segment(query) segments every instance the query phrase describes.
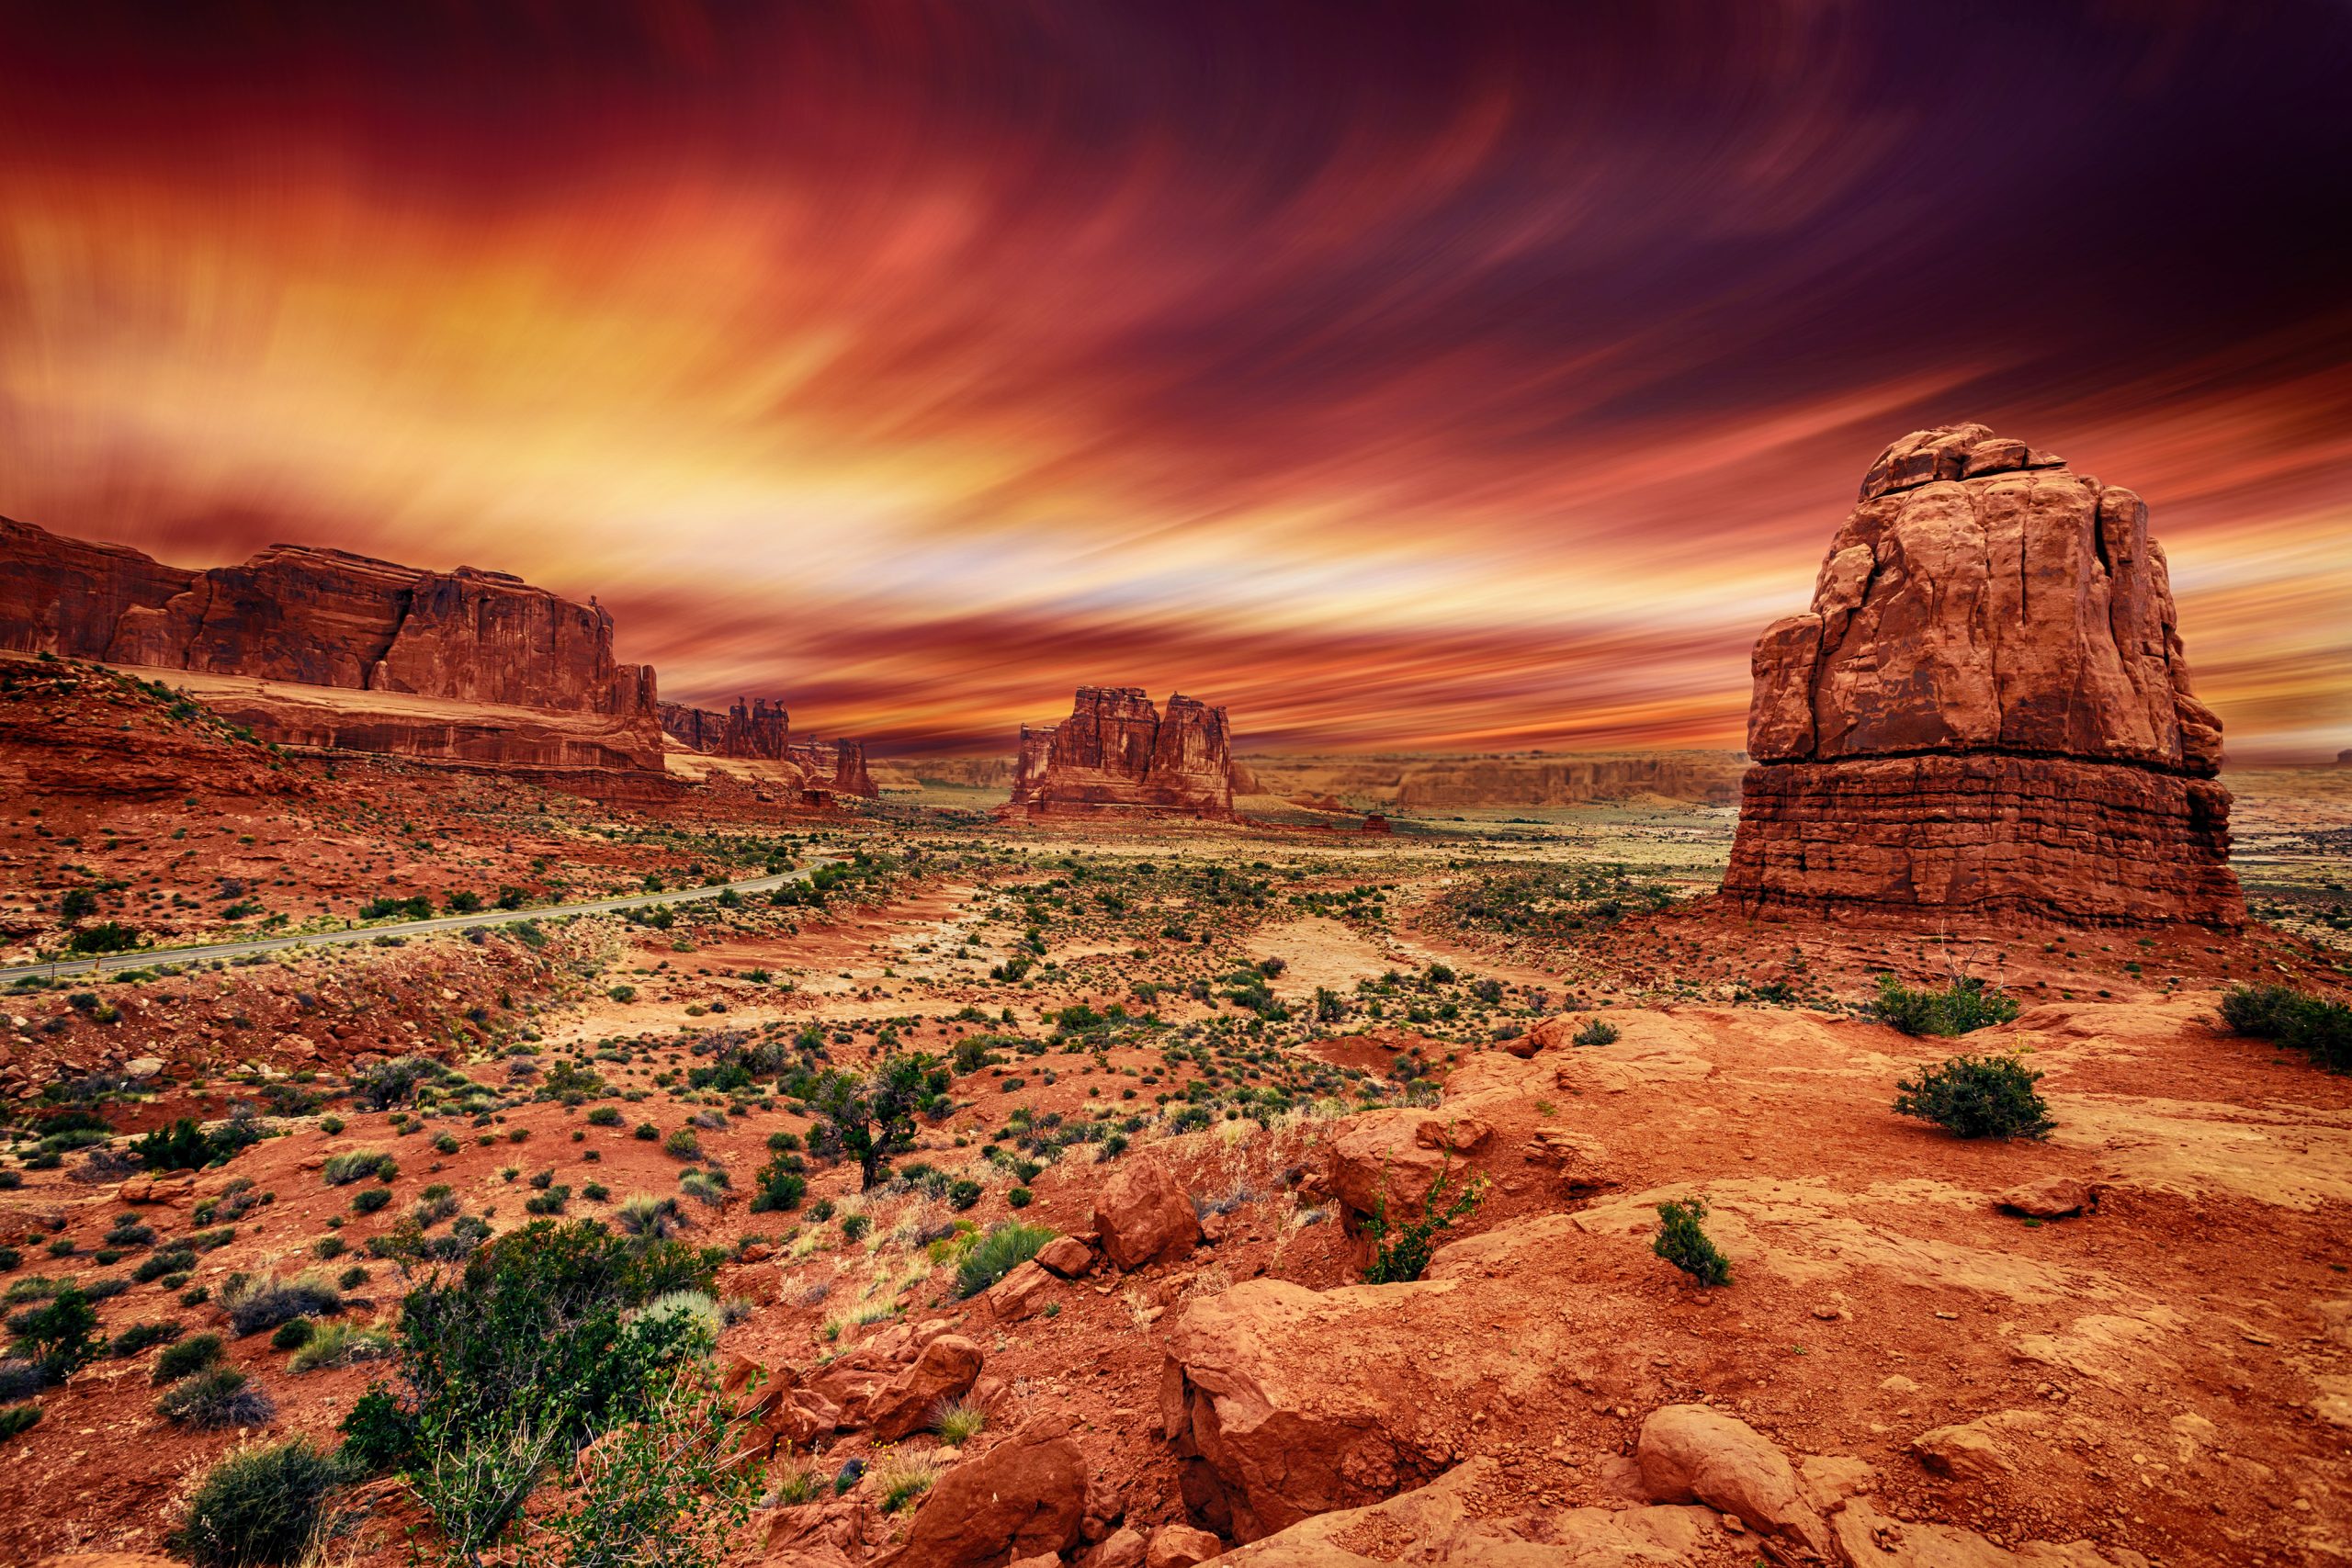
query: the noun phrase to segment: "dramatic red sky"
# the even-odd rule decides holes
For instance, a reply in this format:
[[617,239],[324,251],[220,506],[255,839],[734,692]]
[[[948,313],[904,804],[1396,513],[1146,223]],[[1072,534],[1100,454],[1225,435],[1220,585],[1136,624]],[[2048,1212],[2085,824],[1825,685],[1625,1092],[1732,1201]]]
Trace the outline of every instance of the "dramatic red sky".
[[885,749],[1007,749],[1018,722],[1056,717],[1080,682],[1137,683],[1227,703],[1245,744],[1344,749],[1738,745],[1754,633],[1802,603],[1867,461],[1907,429],[1975,417],[2143,492],[2174,562],[2189,654],[2242,758],[2334,753],[2352,738],[2352,12],[2334,0],[1947,6],[1794,0],[1781,6],[841,3],[114,6],[78,0],[0,19],[0,513],[202,566],[286,538],[426,564],[493,566],[614,609],[626,656],[656,663],[665,696],[782,694],[798,728],[875,736]]

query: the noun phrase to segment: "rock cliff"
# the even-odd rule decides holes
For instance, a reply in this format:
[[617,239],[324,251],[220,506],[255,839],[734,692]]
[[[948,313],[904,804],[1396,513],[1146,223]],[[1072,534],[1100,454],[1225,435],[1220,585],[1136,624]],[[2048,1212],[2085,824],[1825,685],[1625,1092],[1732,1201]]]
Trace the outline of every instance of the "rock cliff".
[[1070,716],[1051,728],[1023,727],[1008,814],[1036,816],[1136,812],[1224,818],[1231,816],[1235,779],[1227,712],[1178,694],[1170,696],[1164,716],[1141,688],[1079,688]]
[[2188,919],[2227,928],[2244,922],[2243,901],[2227,863],[2229,794],[2218,784],[2220,721],[2192,694],[2162,549],[2149,535],[2144,502],[1978,423],[1917,432],[1890,446],[1867,474],[1856,506],[1830,545],[1808,613],[1774,623],[1757,642],[1742,815],[1724,893],[1753,912],[1803,912],[1835,918],[1949,913],[2127,922]]
[[[545,744],[524,744],[510,756],[499,737],[513,728],[500,708],[598,720],[594,765],[660,770],[661,747],[652,669],[615,660],[613,618],[598,604],[579,604],[504,573],[461,567],[447,573],[410,568],[333,549],[274,545],[238,567],[173,569],[127,547],[73,540],[22,523],[0,520],[0,649],[213,676],[376,694],[389,700],[379,720],[345,725],[340,747],[486,764],[545,765]],[[288,744],[319,744],[313,723],[278,735],[269,694],[255,688],[245,715],[261,735]],[[421,715],[415,702],[393,698],[458,705],[445,712]]]
[[710,755],[753,760],[786,761],[788,743],[788,713],[780,700],[772,705],[766,697],[748,701],[739,696],[726,714],[667,702],[658,705],[662,731],[695,750]]
[[799,764],[812,786],[829,789],[834,794],[878,798],[879,790],[868,772],[862,741],[846,739],[826,741],[812,739],[790,743],[786,759]]

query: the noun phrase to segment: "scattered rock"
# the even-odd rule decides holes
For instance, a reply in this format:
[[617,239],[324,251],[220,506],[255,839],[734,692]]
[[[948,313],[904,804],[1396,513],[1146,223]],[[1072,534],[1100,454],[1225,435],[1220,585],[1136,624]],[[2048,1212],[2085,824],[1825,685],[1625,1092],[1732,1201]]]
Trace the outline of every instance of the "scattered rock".
[[1075,1236],[1064,1235],[1049,1242],[1035,1254],[1035,1261],[1049,1272],[1065,1279],[1080,1279],[1092,1269],[1095,1255],[1093,1249]]
[[1020,1321],[1041,1310],[1057,1288],[1057,1279],[1031,1258],[1017,1266],[980,1297],[984,1308],[999,1324]]
[[1182,1525],[1170,1525],[1160,1529],[1151,1536],[1145,1560],[1146,1568],[1192,1568],[1223,1554],[1223,1543],[1217,1537],[1204,1530]]

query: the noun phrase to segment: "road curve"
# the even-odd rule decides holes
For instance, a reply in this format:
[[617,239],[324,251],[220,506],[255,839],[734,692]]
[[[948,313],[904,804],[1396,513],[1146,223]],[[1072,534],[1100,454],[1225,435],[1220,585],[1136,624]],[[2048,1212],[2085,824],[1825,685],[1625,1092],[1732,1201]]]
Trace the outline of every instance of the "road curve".
[[493,909],[410,921],[176,948],[136,950],[0,968],[0,984],[29,976],[58,978],[72,976],[101,977],[107,971],[232,958],[294,948],[336,945],[372,941],[379,936],[419,936],[534,919],[555,919],[713,898],[730,889],[741,894],[765,891],[807,879],[822,866],[838,863],[838,857],[819,856],[794,872],[660,893],[637,894],[585,902],[512,910]]

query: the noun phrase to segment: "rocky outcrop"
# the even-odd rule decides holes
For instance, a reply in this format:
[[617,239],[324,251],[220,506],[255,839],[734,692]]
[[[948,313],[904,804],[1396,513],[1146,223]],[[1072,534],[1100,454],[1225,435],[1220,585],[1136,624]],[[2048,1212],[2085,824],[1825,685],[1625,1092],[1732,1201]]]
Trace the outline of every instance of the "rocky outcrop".
[[788,743],[788,714],[781,701],[737,698],[726,714],[683,705],[662,703],[658,710],[662,728],[666,734],[696,750],[708,755],[751,760],[785,761]]
[[1175,814],[1220,818],[1231,817],[1236,777],[1227,711],[1180,694],[1170,695],[1164,716],[1141,688],[1079,688],[1070,717],[1046,728],[1023,727],[1008,811],[1011,815]]
[[1039,1416],[975,1459],[954,1466],[931,1490],[915,1515],[902,1547],[876,1561],[899,1568],[994,1568],[1036,1555],[1063,1553],[1077,1543],[1088,1500],[1088,1461],[1062,1419]]
[[1774,623],[1757,642],[1742,815],[1724,895],[1748,912],[1844,919],[2019,916],[2073,921],[2244,923],[2244,903],[2227,864],[2229,795],[2212,779],[2221,762],[2220,722],[2191,693],[2162,548],[2148,536],[2146,506],[2136,494],[2068,469],[2061,459],[1972,423],[1916,433],[1888,447],[1866,476],[1859,502],[1831,544],[1808,613]]
[[[257,690],[236,716],[267,739],[492,765],[660,769],[661,746],[652,670],[615,660],[613,618],[593,601],[583,606],[504,573],[468,568],[432,572],[329,548],[274,545],[239,566],[198,570],[167,567],[132,549],[64,538],[31,525],[0,520],[0,648],[208,676],[380,695],[372,718],[368,705],[328,704],[346,717],[329,727],[314,712],[280,723],[282,705]],[[580,744],[505,736],[516,730],[515,709],[564,716],[554,728],[590,728],[597,738]]]
[[839,794],[876,799],[879,792],[867,769],[863,742],[847,739],[827,741],[812,739],[790,742],[785,757],[802,767],[811,785]]

